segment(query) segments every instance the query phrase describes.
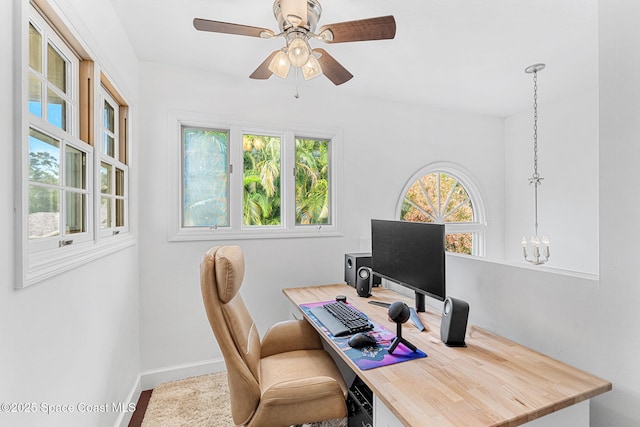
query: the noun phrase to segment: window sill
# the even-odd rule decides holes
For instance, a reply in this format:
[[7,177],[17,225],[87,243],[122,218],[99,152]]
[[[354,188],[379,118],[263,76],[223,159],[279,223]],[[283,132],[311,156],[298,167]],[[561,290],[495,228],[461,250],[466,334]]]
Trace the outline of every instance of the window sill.
[[119,251],[136,244],[136,239],[131,235],[123,235],[103,240],[98,243],[93,242],[93,241],[58,249],[29,254],[28,261],[28,265],[24,267],[24,273],[22,278],[17,280],[15,288],[20,289],[28,287],[55,276],[100,258]]
[[168,238],[169,242],[192,241],[231,240],[277,239],[298,238],[333,237],[341,237],[342,233],[334,227],[310,227],[303,229],[281,229],[283,228],[268,230],[249,230],[235,231],[220,229],[210,229],[206,228],[188,229],[181,229]]

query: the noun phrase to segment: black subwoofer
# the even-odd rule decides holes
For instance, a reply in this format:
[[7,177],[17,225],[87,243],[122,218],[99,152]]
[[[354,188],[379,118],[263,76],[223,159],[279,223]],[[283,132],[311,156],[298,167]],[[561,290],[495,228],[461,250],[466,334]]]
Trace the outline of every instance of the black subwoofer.
[[[371,267],[372,264],[371,259],[371,253],[366,253],[345,253],[344,274],[344,279],[347,284],[353,287],[356,287],[357,272],[360,267]],[[374,275],[372,285],[374,286],[381,283],[380,277]]]

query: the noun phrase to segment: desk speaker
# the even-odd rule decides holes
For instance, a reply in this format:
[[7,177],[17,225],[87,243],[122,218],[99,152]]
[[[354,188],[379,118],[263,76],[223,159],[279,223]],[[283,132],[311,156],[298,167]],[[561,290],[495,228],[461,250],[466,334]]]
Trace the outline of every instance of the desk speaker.
[[469,306],[467,302],[453,297],[447,297],[444,303],[441,324],[441,339],[447,346],[454,347],[466,347],[465,338],[469,310]]
[[[360,267],[372,267],[371,253],[345,253],[344,279],[347,284],[353,287],[356,287],[357,272]],[[373,276],[373,285],[381,284],[381,278],[377,276]]]
[[361,297],[367,298],[371,296],[371,291],[373,282],[373,278],[372,271],[369,267],[363,266],[365,267],[360,267],[357,271],[356,284],[356,288],[357,294]]

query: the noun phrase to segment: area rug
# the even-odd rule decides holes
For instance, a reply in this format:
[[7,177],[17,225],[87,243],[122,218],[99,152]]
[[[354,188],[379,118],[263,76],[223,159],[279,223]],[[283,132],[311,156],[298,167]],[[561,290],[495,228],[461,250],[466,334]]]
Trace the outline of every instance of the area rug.
[[[161,384],[153,390],[141,427],[233,427],[226,372],[220,372],[212,374]],[[338,420],[332,420],[320,423],[306,424],[301,427],[347,427],[347,418]]]

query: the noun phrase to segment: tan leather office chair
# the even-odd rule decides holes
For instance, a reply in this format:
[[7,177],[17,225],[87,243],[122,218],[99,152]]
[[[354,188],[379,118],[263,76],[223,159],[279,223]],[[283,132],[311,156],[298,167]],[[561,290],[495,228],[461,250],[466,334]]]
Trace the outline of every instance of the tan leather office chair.
[[271,427],[286,426],[346,417],[346,402],[347,388],[335,364],[327,352],[323,350],[320,338],[312,326],[303,320],[291,320],[278,323],[269,329],[261,343],[259,334],[239,292],[244,276],[245,267],[243,254],[239,246],[218,246],[208,250],[201,264],[201,287],[206,313],[223,355],[227,369],[233,419],[235,424],[253,427],[267,426]]

